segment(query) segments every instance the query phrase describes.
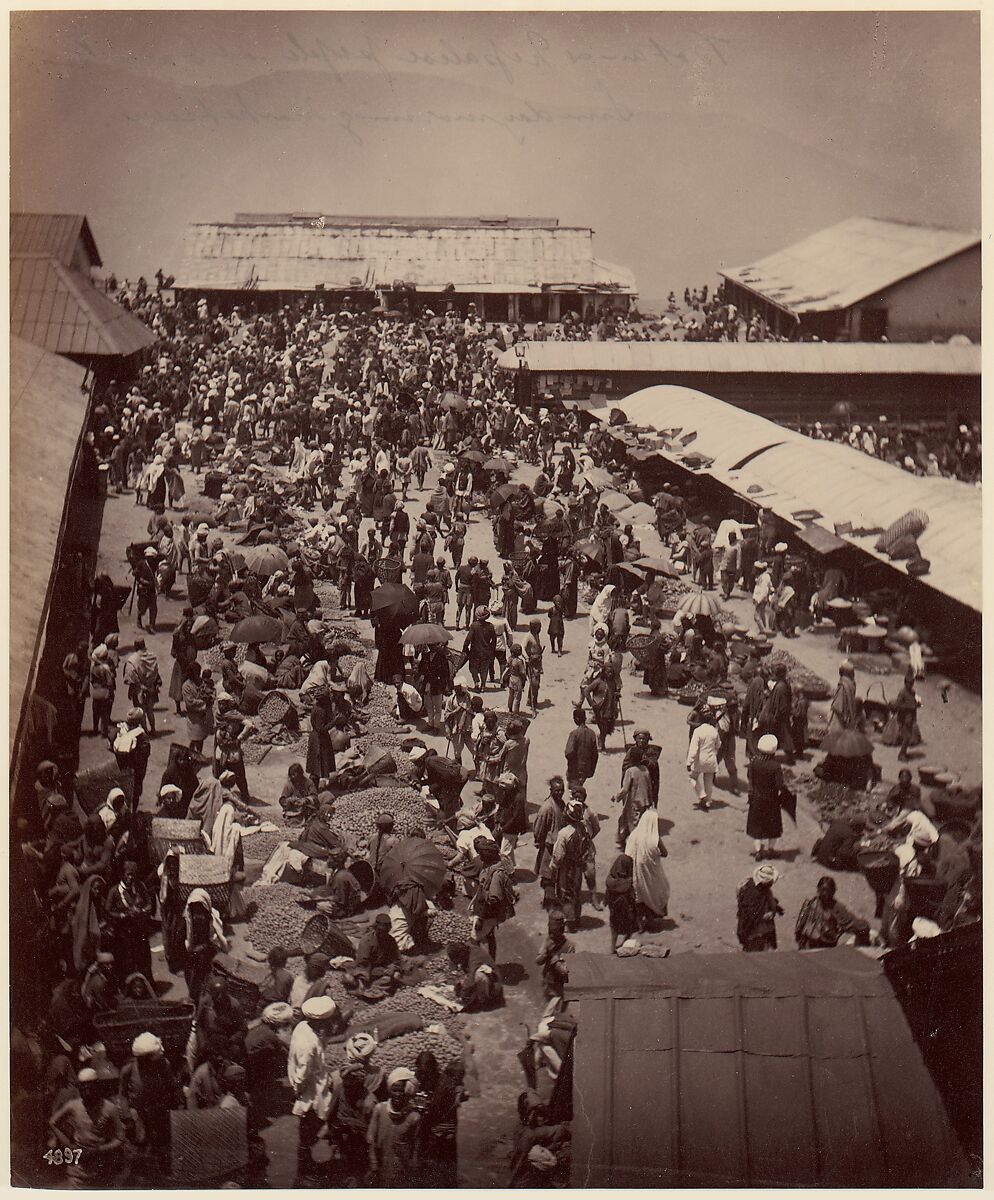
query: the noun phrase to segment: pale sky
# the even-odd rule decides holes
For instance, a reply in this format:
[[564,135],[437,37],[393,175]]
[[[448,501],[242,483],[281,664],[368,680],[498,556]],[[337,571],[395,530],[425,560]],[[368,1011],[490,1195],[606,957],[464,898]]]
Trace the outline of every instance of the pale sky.
[[12,209],[87,213],[106,264],[121,276],[175,269],[184,227],[192,220],[223,220],[237,211],[313,211],[410,215],[541,215],[595,228],[597,256],[633,268],[644,297],[713,279],[719,266],[742,264],[849,215],[871,215],[973,228],[980,222],[979,18],[973,13],[410,13],[48,12],[12,16]]

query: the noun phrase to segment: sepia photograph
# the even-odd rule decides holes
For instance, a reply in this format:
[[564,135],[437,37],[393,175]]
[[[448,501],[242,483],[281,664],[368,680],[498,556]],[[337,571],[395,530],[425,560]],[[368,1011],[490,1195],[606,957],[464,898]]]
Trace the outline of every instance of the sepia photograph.
[[981,10],[263,10],[9,9],[9,1183],[27,1189],[963,1188],[983,1187],[982,787]]

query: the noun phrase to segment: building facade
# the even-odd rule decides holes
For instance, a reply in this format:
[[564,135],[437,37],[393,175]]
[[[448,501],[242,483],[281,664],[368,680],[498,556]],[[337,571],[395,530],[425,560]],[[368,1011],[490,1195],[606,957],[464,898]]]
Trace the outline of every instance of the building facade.
[[588,319],[606,306],[626,311],[637,294],[632,272],[595,258],[592,229],[560,225],[556,218],[462,217],[376,217],[245,213],[228,222],[193,225],[188,229],[175,291],[228,302],[236,297],[278,304],[295,295],[308,294],[389,310],[406,304],[441,312],[449,305],[464,312],[472,302],[488,321],[556,321],[569,310]]

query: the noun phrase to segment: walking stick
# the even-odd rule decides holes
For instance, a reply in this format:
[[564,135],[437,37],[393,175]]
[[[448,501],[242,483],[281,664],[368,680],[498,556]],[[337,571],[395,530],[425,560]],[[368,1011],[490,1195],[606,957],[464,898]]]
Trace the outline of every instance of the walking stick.
[[621,693],[619,688],[616,699],[617,701],[618,714],[623,738],[623,745],[627,751],[627,741],[621,699]]

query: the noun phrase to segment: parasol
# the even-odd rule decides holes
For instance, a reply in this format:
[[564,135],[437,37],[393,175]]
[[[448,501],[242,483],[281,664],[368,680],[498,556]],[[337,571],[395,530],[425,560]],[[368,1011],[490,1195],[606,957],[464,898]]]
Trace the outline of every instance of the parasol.
[[509,474],[513,471],[513,467],[508,460],[498,457],[484,461],[484,469]]
[[565,506],[561,502],[545,497],[538,502],[541,506],[543,517],[550,518],[563,515],[566,511]]
[[601,468],[592,468],[582,473],[581,478],[596,488],[608,488],[613,487],[614,482],[612,476],[606,471]]
[[865,735],[856,730],[842,730],[830,734],[822,740],[821,749],[827,754],[838,758],[849,759],[862,758],[873,754],[873,744]]
[[386,583],[373,590],[371,600],[371,610],[374,614],[408,622],[416,618],[419,608],[419,602],[413,591],[405,585],[396,583]]
[[520,489],[518,484],[504,483],[497,487],[491,492],[489,501],[492,508],[498,508],[507,500],[520,495]]
[[468,402],[465,397],[453,392],[447,392],[442,401],[442,408],[451,411],[462,413],[468,409]]
[[410,626],[405,630],[400,639],[402,644],[414,646],[424,646],[445,644],[451,641],[451,634],[440,625],[423,623]]
[[470,449],[458,452],[458,458],[464,460],[479,464],[484,463],[486,458],[485,454],[481,450],[473,449]]
[[425,838],[407,838],[390,850],[383,860],[379,872],[379,882],[383,891],[388,894],[391,890],[408,881],[413,881],[423,889],[427,897],[431,898],[435,896],[448,876],[446,860],[434,844]]
[[601,504],[605,505],[611,512],[617,512],[631,504],[630,498],[617,491],[608,490],[603,492],[599,498]]
[[634,525],[654,526],[656,519],[655,511],[648,505],[642,502],[634,502],[628,510],[619,515],[619,519]]
[[255,574],[267,578],[279,571],[289,571],[289,560],[285,552],[277,546],[266,544],[248,548],[245,553],[245,561],[247,568]]
[[248,644],[275,643],[280,642],[284,635],[284,626],[281,621],[263,614],[254,614],[238,622],[231,631],[229,638],[230,642]]
[[621,562],[617,564],[618,570],[626,572],[636,579],[642,581],[644,577],[643,569],[631,563],[625,562]]
[[700,590],[690,594],[682,600],[677,607],[676,612],[693,616],[704,615],[714,618],[719,614],[719,606],[717,600]]
[[647,556],[635,560],[637,565],[643,568],[647,571],[668,576],[672,578],[679,578],[679,573],[673,565],[669,558]]

